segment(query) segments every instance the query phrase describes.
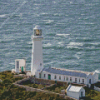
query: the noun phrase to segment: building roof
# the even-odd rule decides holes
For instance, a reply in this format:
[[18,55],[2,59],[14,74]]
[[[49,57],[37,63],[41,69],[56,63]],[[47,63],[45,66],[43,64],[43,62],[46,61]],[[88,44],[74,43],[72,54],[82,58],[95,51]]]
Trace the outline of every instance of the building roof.
[[82,88],[83,87],[69,85],[67,89],[67,91],[74,92],[79,92]]
[[55,68],[47,67],[49,68],[45,68],[41,71],[44,71],[55,74],[66,75],[71,76],[84,77],[86,78],[87,77],[89,73],[84,72],[80,71],[75,71],[63,69],[64,70]]

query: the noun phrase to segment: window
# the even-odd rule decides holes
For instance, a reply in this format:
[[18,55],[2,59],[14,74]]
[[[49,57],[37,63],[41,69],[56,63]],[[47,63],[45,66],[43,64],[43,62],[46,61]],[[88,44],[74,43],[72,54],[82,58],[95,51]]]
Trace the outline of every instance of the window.
[[59,80],[61,80],[61,76],[59,76]]
[[55,74],[54,79],[56,79],[56,75]]
[[17,65],[17,68],[19,68],[19,61],[16,61]]
[[77,78],[75,78],[75,83],[77,83]]
[[81,97],[83,97],[83,92],[81,92]]
[[91,84],[91,79],[89,79],[89,83]]
[[68,77],[66,77],[66,81],[68,81]]
[[84,79],[82,79],[82,83],[84,83]]
[[44,73],[44,77],[45,79],[45,75]]
[[51,80],[51,74],[48,74],[48,79]]
[[79,82],[80,84],[80,80],[79,78]]
[[65,80],[65,75],[64,77],[64,82]]
[[39,73],[39,78],[41,78],[41,73]]
[[72,77],[70,77],[70,81],[72,81]]

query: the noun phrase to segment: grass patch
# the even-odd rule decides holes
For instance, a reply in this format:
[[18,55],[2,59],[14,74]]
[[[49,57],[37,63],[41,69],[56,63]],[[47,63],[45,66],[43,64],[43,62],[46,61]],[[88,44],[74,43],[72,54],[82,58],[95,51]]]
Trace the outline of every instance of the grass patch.
[[85,89],[86,99],[84,100],[100,100],[100,92],[94,90],[87,87],[85,87]]
[[[38,92],[39,93],[35,92],[28,92],[23,88],[18,87],[12,84],[13,83],[16,81],[17,81],[19,80],[24,78],[20,77],[16,77],[15,79],[14,74],[11,73],[11,71],[3,71],[5,72],[0,72],[0,80],[1,78],[3,82],[0,82],[0,100],[66,100],[64,99],[63,98],[58,96],[59,95],[51,94],[44,93]],[[34,85],[35,87],[40,88],[45,87],[40,85],[36,84],[38,85],[30,84],[30,86]]]
[[95,87],[96,86],[100,88],[100,82],[96,82],[98,83],[95,83]]
[[57,84],[54,85],[45,89],[45,90],[52,91],[57,93],[61,93],[61,90],[65,90],[68,86],[66,83],[66,85],[62,85],[57,83]]
[[24,90],[26,89],[22,88],[16,86],[12,85],[2,93],[0,95],[0,100],[66,100],[64,99],[63,98],[58,96],[59,95],[53,94],[51,94],[39,92],[28,92]]
[[21,83],[23,85],[29,86],[35,88],[41,89],[49,85],[37,84],[33,83],[29,80],[26,81]]
[[[1,78],[2,82],[0,82],[0,94],[1,94],[7,90],[12,84],[13,83],[16,81],[23,79],[22,77],[16,77],[15,79],[14,74],[11,73],[11,71],[3,71],[5,72],[0,72],[0,80]],[[1,99],[0,98],[0,100],[1,100]]]

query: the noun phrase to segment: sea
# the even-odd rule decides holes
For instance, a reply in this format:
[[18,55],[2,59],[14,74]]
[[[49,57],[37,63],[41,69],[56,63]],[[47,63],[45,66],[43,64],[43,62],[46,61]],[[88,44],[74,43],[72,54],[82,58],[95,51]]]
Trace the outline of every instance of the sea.
[[69,69],[76,70],[87,71],[92,72],[96,70],[96,71],[100,72],[100,0],[0,0],[0,71],[10,70],[15,68],[15,59],[26,59],[26,70],[31,70],[31,62],[32,46],[32,42],[31,37],[33,34],[33,28],[37,25],[39,25],[42,29],[42,34],[44,38],[43,41],[43,57],[44,67],[52,67]]

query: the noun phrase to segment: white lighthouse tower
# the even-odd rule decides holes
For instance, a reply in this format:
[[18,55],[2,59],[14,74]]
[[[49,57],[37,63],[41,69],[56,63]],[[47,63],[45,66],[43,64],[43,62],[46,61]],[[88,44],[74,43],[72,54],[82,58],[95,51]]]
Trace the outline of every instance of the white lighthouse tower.
[[43,38],[42,33],[42,28],[41,30],[40,26],[36,25],[38,26],[34,26],[36,27],[33,29],[32,44],[32,53],[31,66],[31,74],[34,75],[35,75],[36,72],[40,70],[40,72],[43,68],[43,60],[42,47],[42,42]]

